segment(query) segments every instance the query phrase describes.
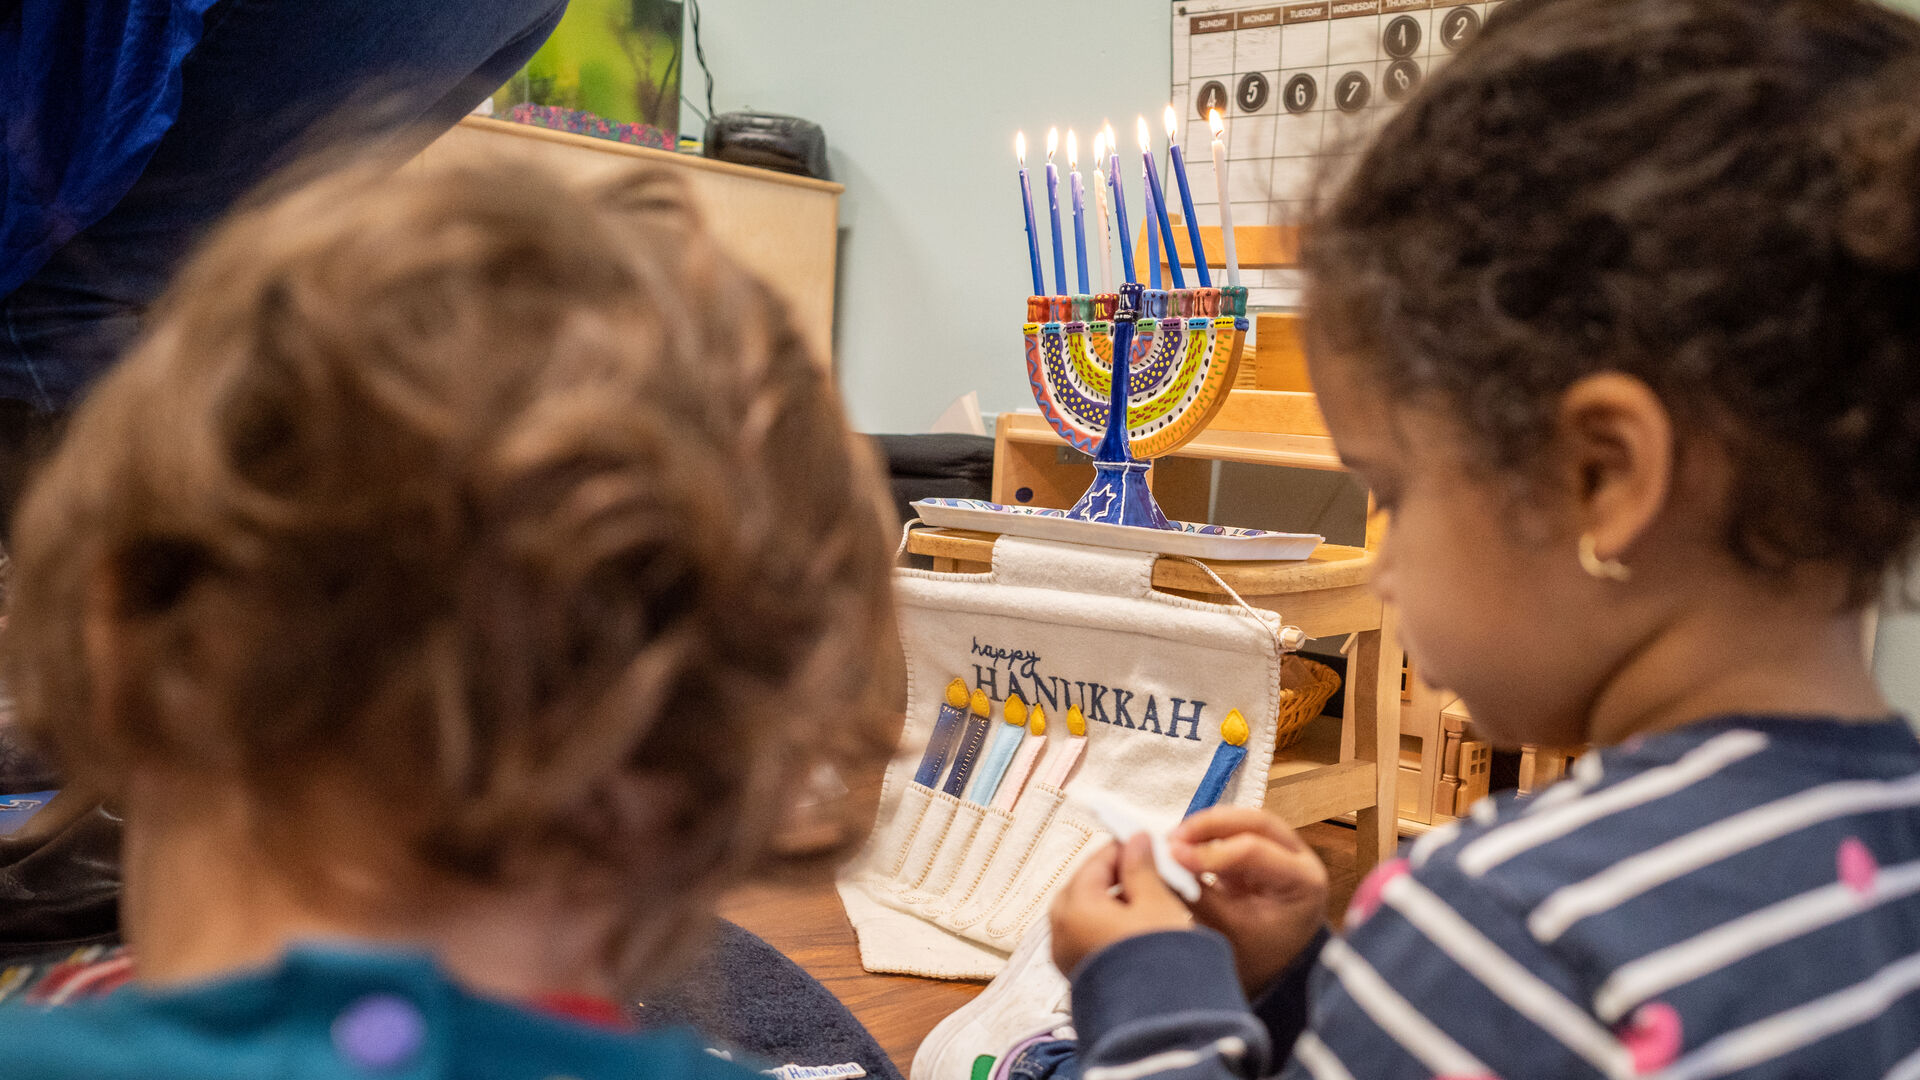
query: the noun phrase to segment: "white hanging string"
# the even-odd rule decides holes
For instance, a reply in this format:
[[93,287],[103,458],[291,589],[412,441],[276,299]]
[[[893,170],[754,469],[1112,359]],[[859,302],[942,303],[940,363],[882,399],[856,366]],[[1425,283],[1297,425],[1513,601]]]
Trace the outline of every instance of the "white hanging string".
[[903,527],[900,541],[894,556],[896,563],[906,555],[912,529],[916,525],[925,524],[924,519],[916,517],[907,521]]
[[1186,556],[1171,556],[1199,568],[1224,593],[1273,636],[1278,652],[1283,653],[1298,651],[1308,639],[1304,632],[1296,626],[1282,624],[1277,627],[1259,614],[1258,610],[1251,605],[1209,565],[1197,559]]

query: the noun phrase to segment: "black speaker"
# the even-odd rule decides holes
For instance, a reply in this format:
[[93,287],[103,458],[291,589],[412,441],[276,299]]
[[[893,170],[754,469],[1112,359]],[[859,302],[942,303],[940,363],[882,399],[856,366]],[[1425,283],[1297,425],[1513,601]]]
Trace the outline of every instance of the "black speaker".
[[706,127],[703,154],[710,158],[825,180],[829,178],[825,133],[818,125],[804,119],[774,114],[747,112],[732,112],[713,116]]

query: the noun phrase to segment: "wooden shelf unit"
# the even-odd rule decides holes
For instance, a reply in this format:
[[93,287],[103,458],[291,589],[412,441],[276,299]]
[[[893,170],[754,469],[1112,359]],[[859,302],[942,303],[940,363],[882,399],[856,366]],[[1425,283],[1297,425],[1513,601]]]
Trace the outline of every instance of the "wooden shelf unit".
[[584,180],[641,163],[671,169],[685,178],[708,231],[731,256],[758,275],[788,303],[800,333],[822,365],[831,365],[838,231],[838,203],[844,188],[840,184],[501,120],[468,116],[420,153],[411,167],[448,168],[465,162],[514,158],[543,164]]

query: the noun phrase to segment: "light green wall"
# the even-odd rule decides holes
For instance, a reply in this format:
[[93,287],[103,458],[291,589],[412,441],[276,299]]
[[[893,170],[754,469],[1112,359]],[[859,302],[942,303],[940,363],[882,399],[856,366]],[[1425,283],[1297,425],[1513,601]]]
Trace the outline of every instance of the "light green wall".
[[[873,432],[922,431],[952,398],[977,388],[986,413],[1031,406],[1019,334],[1029,283],[1013,150],[1015,129],[1027,131],[1031,161],[1044,161],[1044,133],[1049,123],[1080,130],[1084,154],[1102,116],[1119,125],[1139,112],[1157,116],[1170,84],[1170,7],[1167,0],[976,0],[966,3],[895,0],[707,0],[701,5],[704,46],[716,79],[715,105],[721,112],[748,107],[806,117],[826,129],[834,178],[845,184],[837,340],[838,373],[856,428]],[[704,80],[693,58],[689,28],[683,93],[704,110]],[[699,118],[683,112],[683,126],[696,131]]]

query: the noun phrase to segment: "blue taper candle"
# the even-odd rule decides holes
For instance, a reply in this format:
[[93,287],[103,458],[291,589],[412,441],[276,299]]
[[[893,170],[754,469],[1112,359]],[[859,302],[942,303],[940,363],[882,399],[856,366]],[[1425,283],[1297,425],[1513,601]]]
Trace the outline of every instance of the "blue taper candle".
[[1044,295],[1045,289],[1038,245],[1034,209],[1029,177],[1024,161],[1025,149],[1024,133],[1016,133],[1016,153],[1020,164],[1019,177],[1023,203],[1025,224],[1030,256],[1033,295]]
[[1176,117],[1173,108],[1170,104],[1166,109],[1165,118],[1168,132],[1172,170],[1181,199],[1199,284],[1203,288],[1211,288],[1210,273],[1191,194],[1182,149],[1178,143]]
[[1154,223],[1157,219],[1158,211],[1155,189],[1157,185],[1153,181],[1150,173],[1143,170],[1143,189],[1145,193],[1143,215],[1147,224],[1148,256],[1150,267],[1150,283],[1153,290],[1164,291],[1162,262],[1157,228]]
[[1166,250],[1166,260],[1174,289],[1186,288],[1180,260],[1174,242],[1169,215],[1166,211],[1164,193],[1154,161],[1150,138],[1144,117],[1138,119],[1138,134],[1142,149],[1145,177],[1154,206],[1154,220],[1149,221],[1148,226],[1151,231],[1157,222],[1160,236]]
[[1080,295],[1090,293],[1088,263],[1084,222],[1084,194],[1083,181],[1078,167],[1077,148],[1077,138],[1071,129],[1068,134],[1068,154],[1070,198],[1077,265],[1077,284]]
[[1055,271],[1056,295],[1068,295],[1066,278],[1065,257],[1058,192],[1058,172],[1054,162],[1058,139],[1057,129],[1049,129],[1048,138],[1046,172],[1052,245]]
[[1108,178],[1117,225],[1125,284],[1137,284],[1133,250],[1134,241],[1130,228],[1119,166],[1117,151],[1110,155]]

